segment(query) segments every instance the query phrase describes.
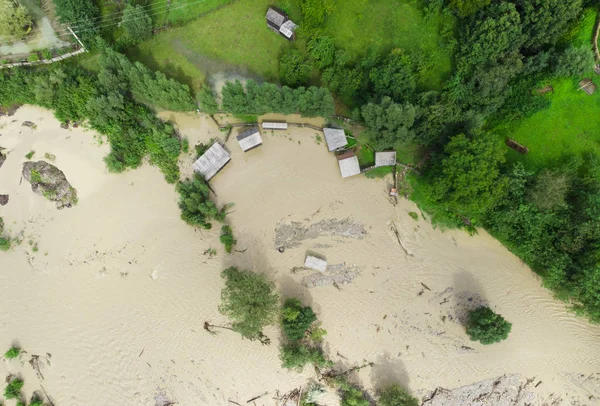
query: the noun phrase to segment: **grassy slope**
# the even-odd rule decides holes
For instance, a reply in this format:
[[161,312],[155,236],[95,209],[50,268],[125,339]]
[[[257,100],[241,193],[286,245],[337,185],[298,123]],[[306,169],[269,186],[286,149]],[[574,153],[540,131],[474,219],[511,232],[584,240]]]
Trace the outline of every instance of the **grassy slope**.
[[432,58],[433,66],[427,79],[428,83],[424,88],[428,90],[441,88],[442,83],[452,69],[451,57],[443,49],[438,32],[442,21],[439,19],[425,20],[420,11],[414,3],[401,0],[345,0],[337,3],[336,10],[329,18],[326,25],[328,33],[334,38],[337,46],[346,49],[354,59],[358,59],[370,49],[380,52],[385,52],[393,48],[403,48],[409,50],[421,49]]
[[[577,90],[580,77],[556,80],[551,83],[554,89],[554,93],[544,97],[549,97],[551,101],[550,107],[534,114],[526,119],[511,123],[506,123],[494,129],[502,143],[507,136],[528,147],[530,152],[526,155],[521,155],[510,149],[507,157],[512,161],[521,160],[530,168],[535,169],[553,165],[567,155],[594,152],[600,155],[600,90],[591,96]],[[573,40],[575,46],[589,45],[597,12],[588,11],[579,31]],[[600,89],[600,77],[591,71],[583,77],[591,77]]]
[[[232,68],[239,74],[261,77],[273,81],[278,80],[278,57],[285,48],[303,45],[289,42],[266,28],[264,14],[269,5],[276,4],[290,13],[291,18],[298,20],[300,15],[296,2],[289,0],[240,0],[194,20],[181,27],[163,32],[129,52],[131,58],[142,62],[155,69],[159,69],[196,89],[200,87],[205,75]],[[416,44],[433,57],[429,88],[437,88],[451,69],[451,61],[449,56],[439,51],[438,20],[429,24],[422,19],[417,7],[402,0],[377,0],[368,4],[363,0],[347,0],[338,3],[337,10],[328,22],[327,29],[339,45],[349,50],[354,58],[359,58],[369,46],[381,52],[394,47],[416,48]],[[224,0],[206,0],[205,7],[199,14],[206,13],[211,5],[214,9],[228,1]],[[198,14],[187,9],[186,19]],[[176,18],[173,11],[169,16],[169,20]]]

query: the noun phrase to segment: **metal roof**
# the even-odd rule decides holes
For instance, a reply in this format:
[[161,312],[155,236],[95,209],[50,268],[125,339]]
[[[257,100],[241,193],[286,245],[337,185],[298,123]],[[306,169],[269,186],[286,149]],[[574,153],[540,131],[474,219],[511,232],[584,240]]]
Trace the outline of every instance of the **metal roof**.
[[343,129],[327,128],[323,128],[324,134],[329,151],[333,151],[343,147],[347,145],[347,140]]
[[396,165],[396,152],[394,151],[388,151],[384,152],[376,152],[375,155],[375,165],[376,167],[385,166],[392,166]]
[[266,15],[266,19],[270,22],[279,27],[283,24],[287,17],[286,15],[273,8],[269,8]]
[[293,21],[289,20],[287,20],[282,24],[280,28],[280,32],[287,38],[290,39],[293,37],[295,29],[297,28],[297,26]]
[[288,128],[288,124],[285,122],[264,122],[261,124],[263,129],[276,129],[285,130]]
[[313,256],[307,255],[305,261],[304,266],[309,268],[315,270],[322,272],[325,272],[327,268],[327,262],[324,260]]
[[195,172],[200,173],[207,181],[211,178],[222,168],[229,162],[231,158],[228,152],[216,141],[192,166]]
[[236,137],[241,149],[245,152],[262,144],[262,138],[257,128],[253,128],[242,133]]
[[360,168],[358,158],[355,156],[351,156],[353,157],[346,158],[338,161],[342,178],[354,176],[360,174]]

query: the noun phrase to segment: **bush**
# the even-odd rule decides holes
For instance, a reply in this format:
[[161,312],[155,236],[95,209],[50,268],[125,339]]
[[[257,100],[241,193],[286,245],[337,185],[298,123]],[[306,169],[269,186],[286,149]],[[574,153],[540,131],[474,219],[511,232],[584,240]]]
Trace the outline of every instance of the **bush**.
[[136,5],[128,4],[124,7],[121,25],[124,29],[125,35],[120,39],[123,45],[134,45],[147,40],[152,37],[152,20],[142,5]]
[[6,359],[12,359],[18,357],[21,351],[20,348],[12,346],[4,355]]
[[361,389],[350,384],[344,379],[340,378],[337,382],[341,397],[341,401],[340,406],[370,406],[370,403],[366,397]]
[[299,50],[293,49],[287,49],[281,56],[279,60],[279,75],[283,84],[290,86],[295,86],[307,83],[310,77],[311,71],[312,69],[310,64],[306,60],[303,54]]
[[224,244],[227,253],[231,253],[233,247],[237,242],[233,236],[231,227],[227,225],[223,225],[221,231],[220,240],[222,244]]
[[310,306],[302,306],[300,300],[293,298],[285,300],[282,312],[282,326],[285,334],[289,340],[300,340],[304,337],[306,330],[308,330],[313,322],[317,319],[316,315]]
[[43,406],[43,400],[38,397],[38,396],[34,394],[30,401],[29,406]]
[[395,384],[382,391],[380,395],[378,405],[381,406],[419,406],[419,401],[415,398],[411,396],[400,387],[399,385]]
[[495,343],[506,339],[512,328],[512,324],[508,322],[500,315],[495,313],[488,307],[480,307],[469,312],[469,320],[467,328],[467,333],[470,337],[472,341],[480,341],[481,343],[486,345]]
[[210,190],[204,179],[199,174],[194,174],[194,177],[178,183],[177,190],[180,195],[179,206],[181,210],[181,217],[188,225],[199,226],[205,229],[209,229],[212,227],[211,220],[223,221],[226,215],[224,209],[219,210],[215,204],[209,198]]
[[0,237],[0,250],[3,251],[8,251],[11,247],[11,243],[12,245],[10,238],[8,238]]
[[24,38],[31,30],[32,26],[32,19],[28,12],[26,7],[12,0],[0,0],[0,38],[7,40]]
[[321,368],[331,366],[332,362],[326,359],[322,352],[319,348],[312,348],[306,345],[298,343],[294,343],[280,347],[280,357],[282,361],[282,367],[288,369],[299,371],[301,371],[306,364],[311,363],[315,366]]
[[223,271],[221,275],[225,280],[225,286],[222,290],[219,311],[233,321],[232,326],[233,330],[239,332],[242,336],[251,340],[259,339],[265,343],[265,338],[262,333],[262,329],[276,320],[278,309],[279,296],[274,291],[274,284],[268,280],[264,274],[259,274],[246,270],[240,270],[234,266]]
[[590,46],[586,46],[577,48],[571,46],[556,57],[553,64],[554,70],[554,75],[568,77],[572,76],[580,76],[591,70],[594,65],[594,54]]
[[16,378],[11,381],[10,382],[5,389],[4,396],[7,399],[16,399],[20,397],[20,392],[24,384],[23,380],[18,378]]

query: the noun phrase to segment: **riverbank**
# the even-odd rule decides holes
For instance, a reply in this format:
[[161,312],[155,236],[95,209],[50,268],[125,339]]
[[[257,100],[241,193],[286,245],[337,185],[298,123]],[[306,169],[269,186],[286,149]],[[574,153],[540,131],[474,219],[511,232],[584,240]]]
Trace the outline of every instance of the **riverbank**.
[[[62,128],[49,111],[25,105],[11,117],[0,117],[0,146],[7,148],[8,158],[0,170],[0,194],[10,194],[9,204],[0,209],[11,237],[22,236],[23,242],[7,253],[0,253],[0,317],[5,321],[0,337],[0,345],[7,349],[15,339],[27,352],[20,361],[0,362],[2,372],[23,374],[27,397],[42,384],[57,405],[86,404],[154,405],[163,396],[182,405],[242,403],[267,391],[256,405],[274,405],[276,390],[282,394],[305,383],[314,373],[307,367],[302,375],[281,369],[278,354],[279,329],[270,326],[265,332],[274,342],[269,347],[245,340],[227,330],[213,337],[201,328],[205,320],[215,325],[228,322],[217,310],[222,281],[218,273],[230,264],[267,273],[284,297],[297,296],[314,308],[327,331],[325,351],[340,366],[355,366],[366,360],[376,364],[361,371],[358,378],[369,392],[392,380],[404,384],[417,396],[426,396],[437,387],[454,388],[512,373],[543,382],[531,391],[541,401],[560,395],[563,404],[589,404],[588,395],[600,396],[598,386],[579,385],[573,376],[597,373],[600,350],[600,328],[572,315],[542,287],[536,275],[484,231],[471,238],[464,232],[435,230],[422,216],[416,221],[407,214],[419,210],[406,199],[392,206],[387,195],[389,179],[371,180],[361,176],[342,180],[335,159],[311,130],[294,128],[284,133],[265,133],[263,146],[244,155],[232,134],[227,144],[233,160],[210,182],[220,204],[235,202],[228,219],[238,241],[236,253],[226,256],[218,239],[218,228],[210,232],[192,229],[180,220],[176,193],[155,167],[145,166],[119,175],[108,174],[102,159],[109,151],[89,130]],[[52,203],[32,193],[28,183],[19,179],[26,153],[34,150],[34,162],[49,152],[78,194],[79,204],[58,212]],[[470,305],[485,301],[514,325],[509,340],[488,348],[469,341],[458,320]],[[277,230],[294,223],[306,228],[320,222],[347,220],[367,231],[362,239],[327,232],[311,234],[281,254],[275,249]],[[325,256],[330,264],[350,267],[358,273],[350,283],[309,288],[303,282],[311,273],[300,268],[307,250]],[[174,121],[191,145],[224,136],[211,120],[194,114],[162,113],[163,117]],[[39,379],[27,362],[30,354],[52,355],[42,368],[44,380]],[[190,173],[191,154],[180,159],[184,176]],[[218,249],[215,258],[202,254],[209,248]],[[24,120],[35,122],[36,128],[21,127]],[[30,240],[39,246],[34,253]]]

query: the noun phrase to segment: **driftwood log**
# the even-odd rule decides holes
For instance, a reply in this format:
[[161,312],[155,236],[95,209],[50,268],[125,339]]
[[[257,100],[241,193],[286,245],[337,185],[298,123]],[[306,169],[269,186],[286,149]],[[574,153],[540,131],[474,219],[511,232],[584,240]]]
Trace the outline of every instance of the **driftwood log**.
[[529,152],[528,148],[520,144],[514,140],[509,138],[507,138],[505,142],[507,146],[516,151],[522,154],[526,154]]

